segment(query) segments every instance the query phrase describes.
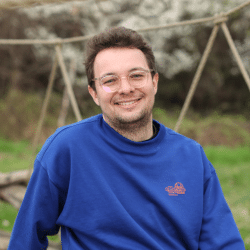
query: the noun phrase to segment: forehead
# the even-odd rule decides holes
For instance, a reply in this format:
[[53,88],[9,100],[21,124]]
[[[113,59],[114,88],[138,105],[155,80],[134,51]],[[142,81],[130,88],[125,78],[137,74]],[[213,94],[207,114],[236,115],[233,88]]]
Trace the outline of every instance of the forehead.
[[140,67],[142,68],[149,69],[146,58],[142,51],[138,49],[124,48],[109,48],[99,52],[96,57],[94,63],[94,71],[95,77],[98,77],[108,73],[123,74],[129,72],[131,69]]

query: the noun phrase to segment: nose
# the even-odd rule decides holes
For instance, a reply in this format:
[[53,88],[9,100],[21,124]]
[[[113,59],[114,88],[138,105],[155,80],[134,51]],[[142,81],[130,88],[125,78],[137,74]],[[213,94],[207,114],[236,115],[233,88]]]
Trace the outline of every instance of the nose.
[[120,84],[118,92],[121,94],[127,94],[133,92],[135,88],[132,86],[128,80],[128,77],[126,76],[122,76],[124,77],[120,77]]

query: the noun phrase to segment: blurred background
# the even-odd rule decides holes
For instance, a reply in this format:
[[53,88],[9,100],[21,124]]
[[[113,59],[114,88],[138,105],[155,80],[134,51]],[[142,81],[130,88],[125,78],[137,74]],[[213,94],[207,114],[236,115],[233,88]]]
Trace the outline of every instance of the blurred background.
[[[250,113],[250,92],[230,49],[224,34],[220,29],[205,67],[186,116],[180,127],[180,133],[198,141],[204,147],[210,161],[214,164],[222,184],[224,193],[237,220],[237,224],[249,250],[250,248]],[[113,26],[123,26],[137,30],[154,26],[160,26],[177,22],[209,17],[231,10],[247,1],[239,0],[134,0],[122,0],[44,1],[20,1],[14,4],[9,1],[0,1],[0,39],[45,39],[68,38],[93,35]],[[4,173],[29,168],[30,146],[35,134],[55,55],[54,47],[50,45],[0,45],[0,172]],[[213,21],[201,24],[189,25],[167,29],[154,30],[141,33],[151,45],[155,55],[160,79],[153,117],[173,129],[176,123],[201,58],[213,28]],[[100,109],[95,105],[87,91],[87,82],[84,65],[84,56],[85,42],[65,43],[61,49],[82,117],[86,118],[100,113]],[[76,122],[73,110],[67,100],[64,81],[59,68],[56,75],[53,91],[39,142],[40,147],[58,126]],[[230,15],[227,25],[249,76],[250,73],[250,5]],[[0,205],[0,229],[11,231],[15,216],[16,210],[3,201]]]
[[[164,25],[176,22],[208,17],[235,8],[243,2],[238,0],[225,1],[207,0],[184,0],[180,1],[168,0],[137,0],[131,1],[122,0],[103,1],[87,0],[83,1],[72,1],[68,3],[64,1],[60,4],[34,4],[30,7],[8,8],[2,9],[0,13],[0,39],[50,39],[92,35],[112,26],[123,26],[137,30],[153,26]],[[0,135],[5,138],[14,140],[31,139],[39,116],[54,58],[55,52],[53,46],[35,44],[37,45],[0,45],[0,113],[2,121],[0,125]],[[141,33],[152,45],[156,58],[157,66],[160,76],[159,89],[156,101],[155,119],[167,118],[163,122],[172,128],[176,116],[178,116],[203,53],[213,27],[213,22],[201,24],[184,26]],[[220,30],[196,90],[189,113],[193,121],[199,118],[217,115],[221,116],[234,115],[243,123],[238,125],[250,133],[249,123],[243,124],[245,119],[249,120],[250,98],[250,93],[229,47],[222,30]],[[84,66],[84,42],[63,44],[62,50],[68,73],[72,75],[75,93],[81,113],[84,118],[100,112],[91,100],[87,90],[87,82]],[[246,69],[250,73],[250,11],[248,6],[230,15],[227,24]],[[58,70],[53,91],[53,96],[46,121],[43,141],[55,129],[60,112],[64,87],[64,83],[60,70]],[[182,132],[204,144],[215,144],[226,143],[217,141],[211,142],[211,138],[203,139],[193,133],[199,131],[185,131],[182,127]],[[245,143],[244,137],[232,139],[230,144]],[[66,123],[75,121],[69,108]],[[237,128],[227,122],[222,125],[222,130],[227,130],[226,126]],[[211,123],[213,134],[216,126]]]

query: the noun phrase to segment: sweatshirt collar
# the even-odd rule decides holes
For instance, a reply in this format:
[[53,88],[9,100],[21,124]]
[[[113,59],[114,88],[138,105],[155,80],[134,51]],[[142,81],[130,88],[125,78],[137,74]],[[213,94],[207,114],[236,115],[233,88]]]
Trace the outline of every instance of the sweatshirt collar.
[[132,154],[141,154],[143,155],[152,153],[156,152],[161,142],[166,135],[166,128],[156,120],[153,120],[153,123],[156,128],[158,128],[158,133],[148,140],[140,142],[131,141],[120,134],[107,124],[104,120],[102,114],[100,117],[100,122],[101,130],[103,131],[102,135],[103,139],[107,142],[113,147],[120,151]]

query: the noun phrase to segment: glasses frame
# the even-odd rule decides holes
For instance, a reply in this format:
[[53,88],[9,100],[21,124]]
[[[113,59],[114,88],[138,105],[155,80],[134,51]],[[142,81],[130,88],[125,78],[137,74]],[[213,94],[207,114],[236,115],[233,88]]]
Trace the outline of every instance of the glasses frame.
[[[120,81],[120,83],[122,78],[127,78],[128,82],[129,82],[128,78],[130,74],[134,73],[132,72],[142,71],[146,73],[146,74],[151,73],[156,71],[153,69],[149,69],[139,68],[137,69],[136,69],[132,71],[128,74],[126,76],[122,76],[121,78],[121,76],[113,74],[115,76],[117,76],[119,81]],[[97,78],[95,78],[91,81],[98,81],[100,85],[103,89],[104,91],[109,92],[115,92],[118,90],[116,89],[117,90],[108,91],[103,87],[106,87],[102,84],[101,83],[101,79],[105,78],[107,76],[111,76],[109,75],[105,75]],[[143,87],[146,83],[148,81],[145,81],[144,85],[140,86]]]

